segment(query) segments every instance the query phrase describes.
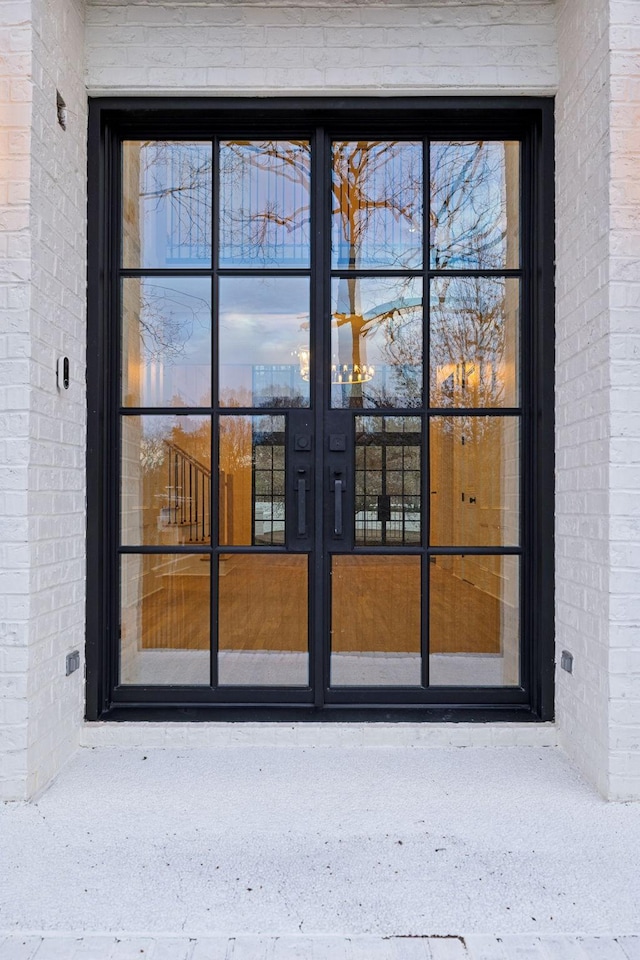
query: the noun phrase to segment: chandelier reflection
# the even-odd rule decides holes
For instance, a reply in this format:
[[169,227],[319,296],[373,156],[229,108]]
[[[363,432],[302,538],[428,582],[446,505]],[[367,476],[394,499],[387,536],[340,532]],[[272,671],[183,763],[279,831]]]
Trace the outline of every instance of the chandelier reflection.
[[[336,385],[348,385],[365,383],[371,380],[375,374],[375,369],[373,365],[352,363],[334,363],[331,367],[331,384]],[[292,353],[298,360],[300,376],[305,382],[310,380],[310,350],[306,347],[300,347]]]
[[331,371],[331,384],[357,384],[371,381],[376,371],[372,365],[362,364],[332,364]]

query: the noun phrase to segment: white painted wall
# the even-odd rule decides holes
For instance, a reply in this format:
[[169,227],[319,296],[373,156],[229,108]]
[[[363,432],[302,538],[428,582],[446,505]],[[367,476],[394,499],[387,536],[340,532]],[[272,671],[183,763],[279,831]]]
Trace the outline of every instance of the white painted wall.
[[[84,355],[85,349],[86,94],[83,81],[84,11],[80,0],[26,0],[0,6],[2,50],[1,71],[0,204],[2,253],[5,258],[0,277],[0,799],[30,796],[46,785],[77,745],[83,710],[83,670],[65,678],[65,653],[84,647],[85,427]],[[56,357],[64,353],[71,357],[72,385],[67,394],[58,393],[55,374]],[[64,132],[56,121],[56,88],[68,106],[68,127]]]
[[609,560],[608,486],[610,419],[608,352],[608,138],[608,0],[560,0],[558,8],[558,43],[560,75],[556,105],[557,206],[556,211],[557,294],[556,493],[556,634],[559,662],[561,649],[568,649],[575,657],[573,675],[557,669],[556,714],[564,746],[590,779],[607,793]]
[[91,95],[153,93],[264,95],[354,93],[384,94],[411,93],[554,93],[557,82],[554,11],[553,0],[489,0],[483,3],[434,0],[422,2],[332,2],[196,3],[181,2],[125,3],[90,0],[87,7],[87,85]]
[[640,388],[638,384],[640,280],[640,178],[637,165],[640,151],[640,8],[634,0],[560,0],[558,10],[558,42],[560,74],[557,102],[557,625],[558,656],[565,647],[576,657],[572,676],[558,669],[556,699],[560,742],[589,778],[611,799],[640,798]]
[[[82,67],[84,55],[84,5],[82,0],[32,0],[33,26],[33,100],[31,194],[32,263],[30,441],[29,490],[30,587],[29,742],[29,796],[44,787],[76,747],[84,710],[84,657],[80,671],[65,677],[65,654],[75,649],[84,651],[85,581],[85,515],[86,191],[86,152],[87,100]],[[61,355],[70,356],[71,384],[68,391],[57,390],[54,361]],[[64,131],[57,122],[56,91],[60,92],[67,106],[67,127]]]
[[0,145],[0,756],[0,799],[23,795],[27,769],[27,706],[28,630],[30,603],[27,494],[29,453],[30,306],[31,250],[30,221],[31,61],[30,0],[21,0],[10,5],[0,4]]
[[640,798],[640,4],[635,0],[610,0],[610,77],[609,247],[610,375],[610,463],[609,467],[610,559],[609,608],[610,625],[608,662],[609,682],[609,796],[616,799]]

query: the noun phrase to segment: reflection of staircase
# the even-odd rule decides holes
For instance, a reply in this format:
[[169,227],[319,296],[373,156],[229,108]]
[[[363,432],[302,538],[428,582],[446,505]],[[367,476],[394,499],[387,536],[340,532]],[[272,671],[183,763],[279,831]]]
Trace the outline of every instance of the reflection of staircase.
[[161,508],[160,525],[165,529],[175,530],[179,535],[180,542],[198,544],[209,543],[211,538],[211,470],[206,466],[173,442],[164,440],[168,453],[168,466],[167,503]]

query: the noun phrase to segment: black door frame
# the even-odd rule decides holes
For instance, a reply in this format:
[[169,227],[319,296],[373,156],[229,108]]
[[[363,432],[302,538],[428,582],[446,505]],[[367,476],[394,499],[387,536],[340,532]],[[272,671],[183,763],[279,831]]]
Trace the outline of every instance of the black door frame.
[[[89,123],[88,280],[87,605],[87,719],[378,720],[550,720],[553,716],[553,625],[554,573],[553,566],[554,220],[553,103],[552,98],[384,98],[277,98],[261,100],[230,98],[114,98],[90,100]],[[118,150],[122,138],[208,137],[218,130],[225,136],[250,132],[252,136],[314,136],[313,161],[318,169],[327,168],[325,125],[335,136],[429,136],[435,138],[521,139],[522,143],[523,304],[522,355],[531,359],[522,369],[522,498],[523,502],[521,652],[522,688],[428,688],[417,698],[414,690],[385,687],[372,698],[372,688],[351,688],[327,699],[319,684],[303,702],[287,688],[264,691],[234,689],[212,700],[210,687],[114,687],[118,658],[117,521],[117,354],[112,320],[117,302],[118,246],[114,241],[120,218]],[[329,282],[329,270],[324,268],[328,216],[318,190],[314,190],[315,235],[312,240],[317,275]],[[315,578],[316,611],[309,612],[327,630],[328,603],[318,563]],[[312,311],[321,317],[329,291],[318,282]],[[315,468],[319,486],[324,486],[321,454],[316,443]],[[326,669],[325,651],[317,644],[315,670]],[[424,548],[425,564],[430,553],[461,553],[457,548]],[[315,536],[322,536],[323,510],[315,511]],[[323,413],[318,403],[309,413],[317,419]],[[217,505],[214,497],[212,524],[216,523]]]

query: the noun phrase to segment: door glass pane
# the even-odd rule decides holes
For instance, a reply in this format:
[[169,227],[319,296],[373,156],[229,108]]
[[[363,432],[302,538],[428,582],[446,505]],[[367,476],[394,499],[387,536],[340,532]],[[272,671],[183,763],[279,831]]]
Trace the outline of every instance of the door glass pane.
[[299,555],[233,554],[219,557],[219,594],[218,605],[219,641],[218,668],[220,685],[237,685],[303,686],[308,684],[308,587],[307,556]]
[[367,556],[337,555],[332,558],[331,577],[332,610],[331,619],[331,685],[420,685],[421,679],[420,556]]
[[353,141],[333,143],[332,216],[332,268],[420,268],[422,264],[423,152],[421,143],[396,141],[379,142]]
[[309,279],[300,277],[223,277],[220,281],[220,314],[219,337],[220,375],[220,405],[226,407],[309,407]]
[[515,417],[462,417],[433,417],[430,426],[430,539],[433,546],[517,546],[519,542],[519,499],[520,477],[519,448],[519,419]]
[[513,686],[519,684],[519,558],[515,556],[432,556],[430,566],[430,684],[449,686]]
[[421,544],[421,452],[422,444],[421,417],[397,417],[357,416],[355,422],[355,545]]
[[126,416],[122,418],[121,477],[121,538],[124,545],[208,545],[210,541],[211,459],[211,424],[208,417],[188,416],[149,416]]
[[283,545],[285,541],[285,418],[281,416],[230,416],[220,416],[219,503],[219,529],[220,543],[226,545]]
[[431,283],[430,306],[430,348],[431,352],[430,379],[431,406],[479,407],[518,406],[519,399],[519,280],[510,278],[441,277]]
[[422,404],[423,356],[423,326],[422,281],[415,278],[333,278],[332,283],[331,396],[333,408],[415,408]]
[[122,403],[126,406],[211,406],[211,284],[208,278],[173,277],[169,278],[125,278],[122,285]]
[[127,141],[123,145],[122,182],[123,197],[122,212],[122,263],[125,268],[209,267],[211,263],[212,213],[212,148],[210,143],[199,142],[145,141]]
[[431,202],[430,219],[431,267],[438,269],[474,268],[483,269],[517,268],[520,264],[519,187],[519,143],[510,141],[432,142],[430,149],[430,178]]
[[142,554],[121,557],[121,579],[120,682],[124,684],[169,684],[208,685],[210,680],[210,557],[201,555]]
[[278,266],[307,267],[310,260],[309,227],[310,213],[310,144],[305,141],[225,141],[220,146],[220,267],[273,267]]

